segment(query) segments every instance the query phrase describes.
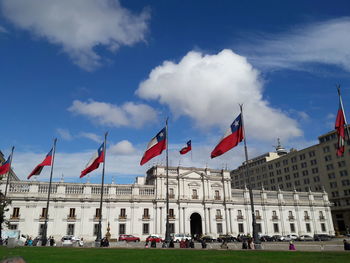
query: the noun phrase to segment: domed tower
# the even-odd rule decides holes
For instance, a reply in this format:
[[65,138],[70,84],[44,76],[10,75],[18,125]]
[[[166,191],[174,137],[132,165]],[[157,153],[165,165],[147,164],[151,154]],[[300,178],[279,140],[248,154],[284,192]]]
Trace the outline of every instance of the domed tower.
[[288,153],[286,149],[283,147],[282,146],[280,142],[280,138],[278,138],[277,141],[277,146],[275,146],[276,151],[279,156],[280,156],[284,155]]

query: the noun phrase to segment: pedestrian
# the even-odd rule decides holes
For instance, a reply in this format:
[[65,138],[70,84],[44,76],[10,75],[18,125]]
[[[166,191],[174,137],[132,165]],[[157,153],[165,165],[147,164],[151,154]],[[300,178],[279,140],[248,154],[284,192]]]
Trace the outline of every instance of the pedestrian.
[[80,238],[78,245],[79,243],[79,247],[83,247],[84,246],[84,242],[82,237],[81,240]]
[[156,242],[154,238],[151,242],[151,248],[156,248]]
[[169,244],[169,248],[174,248],[174,243],[173,239],[171,239]]
[[192,239],[191,239],[189,243],[189,247],[192,248],[194,248],[194,243]]
[[248,244],[246,239],[243,239],[242,244],[242,249],[248,249]]
[[49,243],[50,241],[50,246],[54,246],[55,245],[55,241],[53,236],[50,236]]
[[180,242],[180,248],[186,248],[185,240],[183,238]]
[[185,241],[185,248],[189,248],[189,240],[187,238]]
[[202,248],[203,249],[205,249],[207,246],[206,242],[203,238],[201,242]]
[[294,244],[292,240],[289,242],[289,250],[291,251],[295,251],[296,249]]
[[221,249],[228,249],[228,245],[226,240],[224,238],[223,241],[221,245]]
[[344,250],[350,250],[350,243],[345,239],[343,240],[344,246]]

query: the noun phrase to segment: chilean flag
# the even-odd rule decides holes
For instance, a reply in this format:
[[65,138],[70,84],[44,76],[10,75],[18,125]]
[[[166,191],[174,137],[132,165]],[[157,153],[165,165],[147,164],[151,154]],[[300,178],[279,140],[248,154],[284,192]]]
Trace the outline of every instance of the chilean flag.
[[42,162],[36,166],[27,178],[28,179],[29,179],[34,175],[40,175],[41,172],[44,166],[51,166],[52,162],[52,156],[53,148],[52,148],[49,153],[48,153],[43,161],[44,162]]
[[244,139],[243,131],[243,127],[241,117],[241,113],[233,122],[230,127],[226,132],[222,139],[221,140],[212,152],[211,154],[211,158],[214,158],[219,156],[223,154],[231,149],[236,146]]
[[345,120],[343,111],[341,106],[340,104],[338,111],[336,119],[335,128],[337,131],[338,138],[337,151],[337,156],[342,156],[345,150],[345,130],[344,128],[345,124]]
[[166,150],[166,128],[163,128],[155,137],[151,139],[151,140],[148,144],[147,148],[141,160],[140,165],[142,165],[144,164],[154,157],[160,155],[165,148]]
[[0,167],[0,175],[2,175],[8,173],[10,169],[10,165],[11,155],[10,155],[7,160],[7,161],[3,163]]
[[192,147],[191,149],[191,140],[190,140],[186,143],[187,145],[185,147],[180,150],[180,154],[183,154],[181,155],[188,153],[190,150],[191,152]]
[[89,163],[87,164],[85,169],[81,172],[80,178],[81,178],[87,174],[91,172],[99,167],[99,164],[104,162],[104,142],[98,149],[94,156],[90,159]]

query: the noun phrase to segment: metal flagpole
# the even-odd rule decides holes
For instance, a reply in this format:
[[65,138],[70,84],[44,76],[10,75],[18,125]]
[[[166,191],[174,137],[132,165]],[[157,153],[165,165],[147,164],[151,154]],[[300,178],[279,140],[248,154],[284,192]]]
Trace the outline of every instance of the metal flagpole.
[[243,129],[244,143],[245,155],[246,163],[245,168],[246,166],[246,176],[248,185],[249,193],[251,208],[252,218],[253,238],[255,244],[257,249],[260,249],[260,241],[258,237],[256,222],[255,210],[254,206],[253,193],[252,188],[250,182],[249,170],[248,159],[248,154],[246,141],[245,128],[243,118],[243,104],[240,104],[241,116],[242,127]]
[[100,203],[99,216],[98,233],[95,242],[96,242],[96,246],[101,244],[100,243],[102,238],[102,222],[101,224],[102,216],[102,205],[103,201],[104,183],[105,166],[106,148],[106,143],[108,132],[106,132],[105,135],[104,140],[103,159],[103,166],[101,184],[101,190]]
[[50,198],[51,190],[52,178],[53,174],[53,170],[55,154],[57,138],[54,139],[53,149],[53,153],[51,165],[50,179],[49,184],[48,193],[47,204],[45,214],[45,221],[43,230],[42,245],[42,246],[46,246],[47,240],[47,231],[48,217]]
[[170,232],[169,225],[169,185],[168,178],[169,180],[168,171],[168,117],[166,120],[166,228],[165,239],[167,244],[169,244],[170,240],[170,235],[169,230]]
[[344,118],[345,124],[345,129],[347,133],[348,139],[349,141],[350,139],[350,134],[348,124],[347,122],[345,113],[342,100],[341,95],[340,89],[340,85],[337,85],[337,87],[339,98],[340,103]]
[[12,148],[10,160],[9,167],[9,169],[7,173],[7,178],[6,185],[5,189],[4,198],[6,198],[8,187],[10,179],[11,166],[12,162],[14,149],[15,147],[13,146]]

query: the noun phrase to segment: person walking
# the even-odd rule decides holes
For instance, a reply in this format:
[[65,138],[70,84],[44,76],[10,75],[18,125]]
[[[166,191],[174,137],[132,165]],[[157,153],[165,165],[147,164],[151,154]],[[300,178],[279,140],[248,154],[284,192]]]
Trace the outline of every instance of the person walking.
[[350,250],[350,243],[345,239],[343,240],[344,246],[344,250]]

